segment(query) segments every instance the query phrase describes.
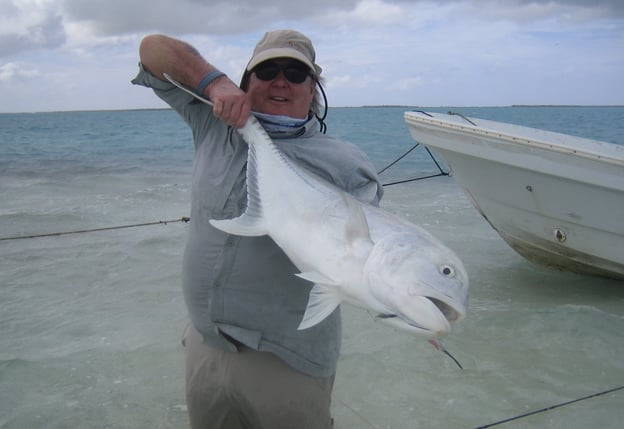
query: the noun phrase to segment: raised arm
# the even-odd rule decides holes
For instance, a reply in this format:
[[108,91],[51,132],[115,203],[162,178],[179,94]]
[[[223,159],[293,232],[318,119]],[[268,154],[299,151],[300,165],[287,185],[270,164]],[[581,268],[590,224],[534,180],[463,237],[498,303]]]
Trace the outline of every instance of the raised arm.
[[[217,69],[207,62],[195,48],[186,42],[163,35],[149,35],[144,37],[140,45],[139,52],[140,60],[144,67],[158,79],[165,80],[164,73],[191,88],[196,89],[205,76]],[[201,95],[211,100],[214,105],[213,109],[214,115],[230,125],[241,127],[245,124],[250,112],[250,102],[246,94],[233,82],[226,76],[221,76],[211,82],[203,91]]]
[[162,80],[166,80],[163,73],[167,73],[175,79],[191,87],[196,88],[202,77],[216,68],[208,63],[200,54],[196,49],[187,43],[164,35],[150,35],[144,37],[140,45],[139,52],[141,62],[153,75]]

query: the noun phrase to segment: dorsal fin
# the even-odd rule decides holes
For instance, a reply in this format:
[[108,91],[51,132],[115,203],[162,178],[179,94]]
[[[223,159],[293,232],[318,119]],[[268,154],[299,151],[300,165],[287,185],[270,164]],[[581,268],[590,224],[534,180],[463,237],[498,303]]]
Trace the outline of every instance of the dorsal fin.
[[259,236],[268,234],[264,222],[262,204],[259,192],[259,187],[256,152],[256,144],[262,141],[259,139],[270,139],[262,127],[254,117],[250,117],[244,127],[240,128],[239,131],[249,146],[247,162],[247,206],[245,212],[240,216],[234,219],[218,220],[210,220],[211,225],[225,232],[232,234],[246,236]]

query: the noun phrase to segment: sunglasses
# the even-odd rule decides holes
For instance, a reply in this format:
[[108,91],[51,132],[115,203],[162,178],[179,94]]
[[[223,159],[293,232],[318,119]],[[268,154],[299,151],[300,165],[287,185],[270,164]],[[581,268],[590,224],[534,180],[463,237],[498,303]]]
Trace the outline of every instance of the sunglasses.
[[254,68],[253,71],[258,79],[264,81],[270,81],[276,78],[281,70],[283,73],[284,77],[290,82],[294,84],[300,84],[304,82],[310,74],[309,68],[305,65],[301,63],[295,62],[282,65],[272,62],[265,62]]

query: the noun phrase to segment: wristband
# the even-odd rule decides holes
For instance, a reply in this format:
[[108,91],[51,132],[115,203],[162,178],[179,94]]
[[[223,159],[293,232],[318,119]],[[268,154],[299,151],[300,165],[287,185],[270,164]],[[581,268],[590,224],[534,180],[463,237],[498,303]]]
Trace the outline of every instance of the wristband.
[[207,86],[211,83],[216,79],[226,74],[217,69],[214,70],[206,74],[200,81],[197,87],[196,92],[198,95],[202,96]]

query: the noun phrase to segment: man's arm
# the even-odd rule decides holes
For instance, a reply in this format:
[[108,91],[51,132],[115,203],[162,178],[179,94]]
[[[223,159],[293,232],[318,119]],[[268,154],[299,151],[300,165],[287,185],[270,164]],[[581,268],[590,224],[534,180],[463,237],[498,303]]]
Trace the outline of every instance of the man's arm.
[[[140,61],[147,70],[159,79],[166,80],[164,74],[166,73],[174,79],[192,88],[197,88],[202,79],[208,74],[217,69],[204,59],[194,47],[185,42],[163,35],[148,35],[142,39],[139,50]],[[214,115],[230,125],[241,127],[245,124],[250,112],[250,103],[246,94],[226,76],[222,76],[215,79],[206,87],[201,95],[206,97],[212,101],[214,105],[213,109]]]
[[199,53],[196,49],[187,43],[164,35],[148,35],[142,41],[140,45],[139,52],[141,62],[153,75],[162,80],[165,80],[164,73],[168,74],[176,80],[185,84],[193,88],[196,88],[203,76],[216,69],[210,65]]

